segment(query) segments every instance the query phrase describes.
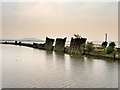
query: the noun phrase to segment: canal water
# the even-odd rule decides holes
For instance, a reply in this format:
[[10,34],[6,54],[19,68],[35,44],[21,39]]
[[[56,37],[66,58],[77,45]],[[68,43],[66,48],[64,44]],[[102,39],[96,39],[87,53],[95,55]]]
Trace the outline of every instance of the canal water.
[[5,88],[117,88],[118,86],[118,62],[116,61],[111,60],[95,59],[90,57],[80,56],[71,56],[67,54],[58,53],[52,52],[48,52],[44,50],[40,50],[22,46],[6,45],[2,45],[2,87]]

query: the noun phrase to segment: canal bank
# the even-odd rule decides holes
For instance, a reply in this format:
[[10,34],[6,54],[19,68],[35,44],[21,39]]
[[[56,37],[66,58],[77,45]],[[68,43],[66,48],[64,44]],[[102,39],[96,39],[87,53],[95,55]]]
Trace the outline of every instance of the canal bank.
[[[33,43],[35,42],[31,43],[25,43],[21,41],[2,41],[1,44],[10,44],[14,45],[25,46],[34,48],[43,50],[52,51],[58,52],[65,53],[72,55],[81,55],[92,56],[98,58],[103,58],[116,60],[120,60],[120,53],[119,51],[115,51],[115,52],[109,54],[104,51],[105,50],[100,51],[99,49],[89,52],[85,51],[87,50],[81,51],[81,49],[80,45],[85,44],[87,39],[85,38],[74,38],[72,37],[71,39],[70,46],[65,46],[66,39],[67,39],[66,37],[62,39],[63,38],[58,38],[55,40],[51,38],[46,37],[46,39],[45,43],[41,44],[42,43]],[[55,41],[55,46],[53,46],[53,44]]]

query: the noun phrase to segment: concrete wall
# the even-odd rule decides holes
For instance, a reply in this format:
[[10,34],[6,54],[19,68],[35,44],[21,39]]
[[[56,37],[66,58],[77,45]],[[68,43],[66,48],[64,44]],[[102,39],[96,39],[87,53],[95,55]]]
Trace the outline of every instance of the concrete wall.
[[53,39],[46,37],[45,48],[45,50],[53,50],[53,47],[54,39]]
[[86,38],[72,38],[74,37],[71,38],[70,47],[68,53],[73,54],[79,54],[80,52],[80,46],[81,44],[86,42]]
[[65,37],[64,39],[60,38],[57,38],[56,41],[55,45],[54,50],[58,52],[64,52],[65,48],[65,43],[67,38]]

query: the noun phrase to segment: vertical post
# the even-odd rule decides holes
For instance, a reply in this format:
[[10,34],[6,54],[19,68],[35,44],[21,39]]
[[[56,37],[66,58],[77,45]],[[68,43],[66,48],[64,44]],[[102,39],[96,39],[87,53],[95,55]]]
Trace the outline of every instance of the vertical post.
[[107,42],[107,32],[105,35],[105,42]]
[[17,41],[15,41],[15,45],[17,45]]
[[114,51],[114,61],[116,57],[115,58],[116,55]]
[[19,41],[19,45],[21,46],[21,41]]

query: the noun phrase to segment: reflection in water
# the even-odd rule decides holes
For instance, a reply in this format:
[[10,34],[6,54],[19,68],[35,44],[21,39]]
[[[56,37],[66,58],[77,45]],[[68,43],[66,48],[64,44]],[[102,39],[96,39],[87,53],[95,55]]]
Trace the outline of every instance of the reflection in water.
[[59,65],[62,67],[64,67],[65,59],[65,57],[63,53],[60,53],[54,52],[54,54],[56,65],[60,66]]
[[117,88],[118,86],[118,62],[116,61],[110,60],[94,59],[90,57],[80,56],[71,56],[67,54],[60,53],[47,51],[29,48],[27,47],[14,46],[8,45],[10,46],[3,45],[3,88],[50,88]]
[[[51,51],[46,51],[45,54],[45,60],[47,67],[49,67],[47,66],[52,67],[50,66],[54,64],[54,63],[53,59],[54,60],[53,52]],[[53,64],[48,64],[51,62]],[[49,69],[50,68],[48,68],[48,69]]]
[[54,52],[55,54],[55,59],[58,60],[62,60],[62,62],[65,58],[65,54],[61,52]]

